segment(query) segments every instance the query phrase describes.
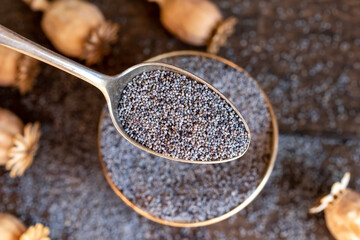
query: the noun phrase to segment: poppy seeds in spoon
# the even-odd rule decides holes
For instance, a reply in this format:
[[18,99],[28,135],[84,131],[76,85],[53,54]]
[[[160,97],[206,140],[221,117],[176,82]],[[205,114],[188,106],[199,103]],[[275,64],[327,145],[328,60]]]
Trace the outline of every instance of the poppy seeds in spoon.
[[180,73],[171,71],[155,70],[136,75],[126,86],[119,100],[118,111],[120,122],[124,130],[129,137],[144,146],[160,154],[174,158],[195,161],[219,161],[243,155],[247,149],[250,142],[249,134],[242,119],[227,101],[206,85]]

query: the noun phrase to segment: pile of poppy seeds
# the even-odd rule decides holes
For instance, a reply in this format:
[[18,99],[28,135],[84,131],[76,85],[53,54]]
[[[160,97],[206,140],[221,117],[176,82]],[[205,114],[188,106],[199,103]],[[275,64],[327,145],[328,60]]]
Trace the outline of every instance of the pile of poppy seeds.
[[233,161],[210,165],[182,163],[165,159],[146,152],[136,147],[119,135],[110,118],[107,108],[105,107],[101,122],[100,148],[103,162],[109,177],[113,184],[121,193],[126,198],[133,204],[149,214],[159,219],[175,222],[200,222],[222,216],[241,204],[256,190],[268,168],[272,149],[272,140],[273,134],[270,114],[266,100],[256,81],[245,73],[216,60],[197,56],[168,58],[164,62],[181,68],[205,79],[228,98],[241,113],[247,123],[251,133],[251,143],[246,153],[240,158]]
[[119,118],[124,131],[134,140],[144,146],[158,153],[175,158],[196,161],[218,161],[241,156],[245,153],[250,143],[249,134],[241,118],[227,101],[206,85],[187,76],[173,71],[153,70],[136,75],[126,86],[120,98],[118,109]]

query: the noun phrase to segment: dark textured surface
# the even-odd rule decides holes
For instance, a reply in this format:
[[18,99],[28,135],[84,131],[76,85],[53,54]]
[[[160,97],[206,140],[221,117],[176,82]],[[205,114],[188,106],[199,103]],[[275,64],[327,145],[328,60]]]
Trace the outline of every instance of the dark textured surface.
[[[14,111],[25,121],[41,120],[43,133],[39,153],[33,166],[22,179],[11,180],[2,168],[0,172],[0,211],[7,211],[19,216],[29,225],[39,221],[51,226],[53,239],[290,239],[332,239],[326,229],[322,214],[314,216],[307,215],[306,210],[320,194],[327,192],[333,182],[339,180],[347,169],[354,174],[350,186],[360,192],[359,146],[360,118],[359,104],[360,46],[360,3],[356,0],[337,1],[333,0],[302,1],[292,0],[231,0],[217,2],[225,16],[236,15],[239,20],[235,36],[231,37],[227,48],[218,53],[246,68],[259,82],[269,96],[279,121],[280,131],[287,134],[280,138],[278,159],[272,177],[263,192],[247,209],[231,219],[207,228],[193,229],[181,229],[166,227],[149,222],[124,205],[109,188],[101,172],[97,157],[97,130],[98,118],[104,102],[100,92],[83,82],[44,65],[33,92],[21,98],[16,90],[0,88],[0,106]],[[136,63],[163,52],[194,48],[181,43],[166,32],[160,25],[157,6],[142,0],[111,0],[105,1],[93,0],[104,12],[108,18],[121,24],[121,36],[112,56],[95,68],[105,73],[115,74]],[[19,0],[1,0],[0,23],[47,47],[51,46],[39,27],[41,13],[33,13]],[[104,201],[98,202],[93,196],[103,196]],[[299,136],[305,133],[316,137]]]

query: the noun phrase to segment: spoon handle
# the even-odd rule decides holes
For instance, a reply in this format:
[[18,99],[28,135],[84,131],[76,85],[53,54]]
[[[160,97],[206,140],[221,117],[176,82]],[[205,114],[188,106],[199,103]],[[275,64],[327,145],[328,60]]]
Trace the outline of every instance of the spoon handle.
[[7,47],[39,60],[55,67],[62,70],[83,80],[93,85],[98,88],[105,94],[106,89],[105,88],[107,76],[95,71],[80,64],[61,55],[47,49],[35,43],[0,25],[0,45]]

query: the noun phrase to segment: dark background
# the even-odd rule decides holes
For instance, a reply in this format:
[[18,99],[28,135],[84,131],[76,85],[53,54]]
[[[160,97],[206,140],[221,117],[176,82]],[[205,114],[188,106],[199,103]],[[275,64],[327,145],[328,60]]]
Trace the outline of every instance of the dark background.
[[[0,170],[0,211],[8,211],[22,218],[28,225],[40,221],[50,226],[54,239],[206,239],[331,239],[321,214],[312,216],[305,213],[319,195],[328,192],[332,183],[340,179],[345,171],[350,170],[352,174],[351,187],[360,191],[359,143],[360,119],[360,2],[356,0],[319,0],[315,1],[281,0],[264,1],[256,0],[216,1],[224,16],[236,16],[239,21],[234,35],[229,40],[228,45],[220,50],[219,55],[233,61],[247,70],[259,83],[269,97],[277,116],[280,130],[279,155],[272,177],[262,193],[249,207],[231,219],[210,227],[190,230],[164,227],[144,219],[126,207],[111,191],[102,175],[97,159],[97,126],[100,113],[105,101],[99,91],[84,82],[44,64],[33,91],[22,98],[16,89],[0,88],[0,106],[12,110],[26,122],[39,120],[42,124],[43,137],[36,162],[27,172],[23,178],[12,180],[4,170]],[[93,68],[107,74],[116,74],[133,65],[159,54],[176,50],[206,50],[185,45],[164,30],[159,20],[159,10],[156,4],[140,0],[93,0],[107,18],[120,24],[120,37],[110,56]],[[53,50],[40,27],[41,13],[35,13],[19,0],[1,0],[0,19],[1,24]],[[97,194],[103,194],[115,207],[111,211],[101,207],[104,203],[96,202]],[[85,208],[80,212],[73,212],[66,204]],[[81,190],[87,184],[94,188],[86,193]],[[68,199],[79,199],[73,205]],[[103,215],[107,210],[113,218]]]

